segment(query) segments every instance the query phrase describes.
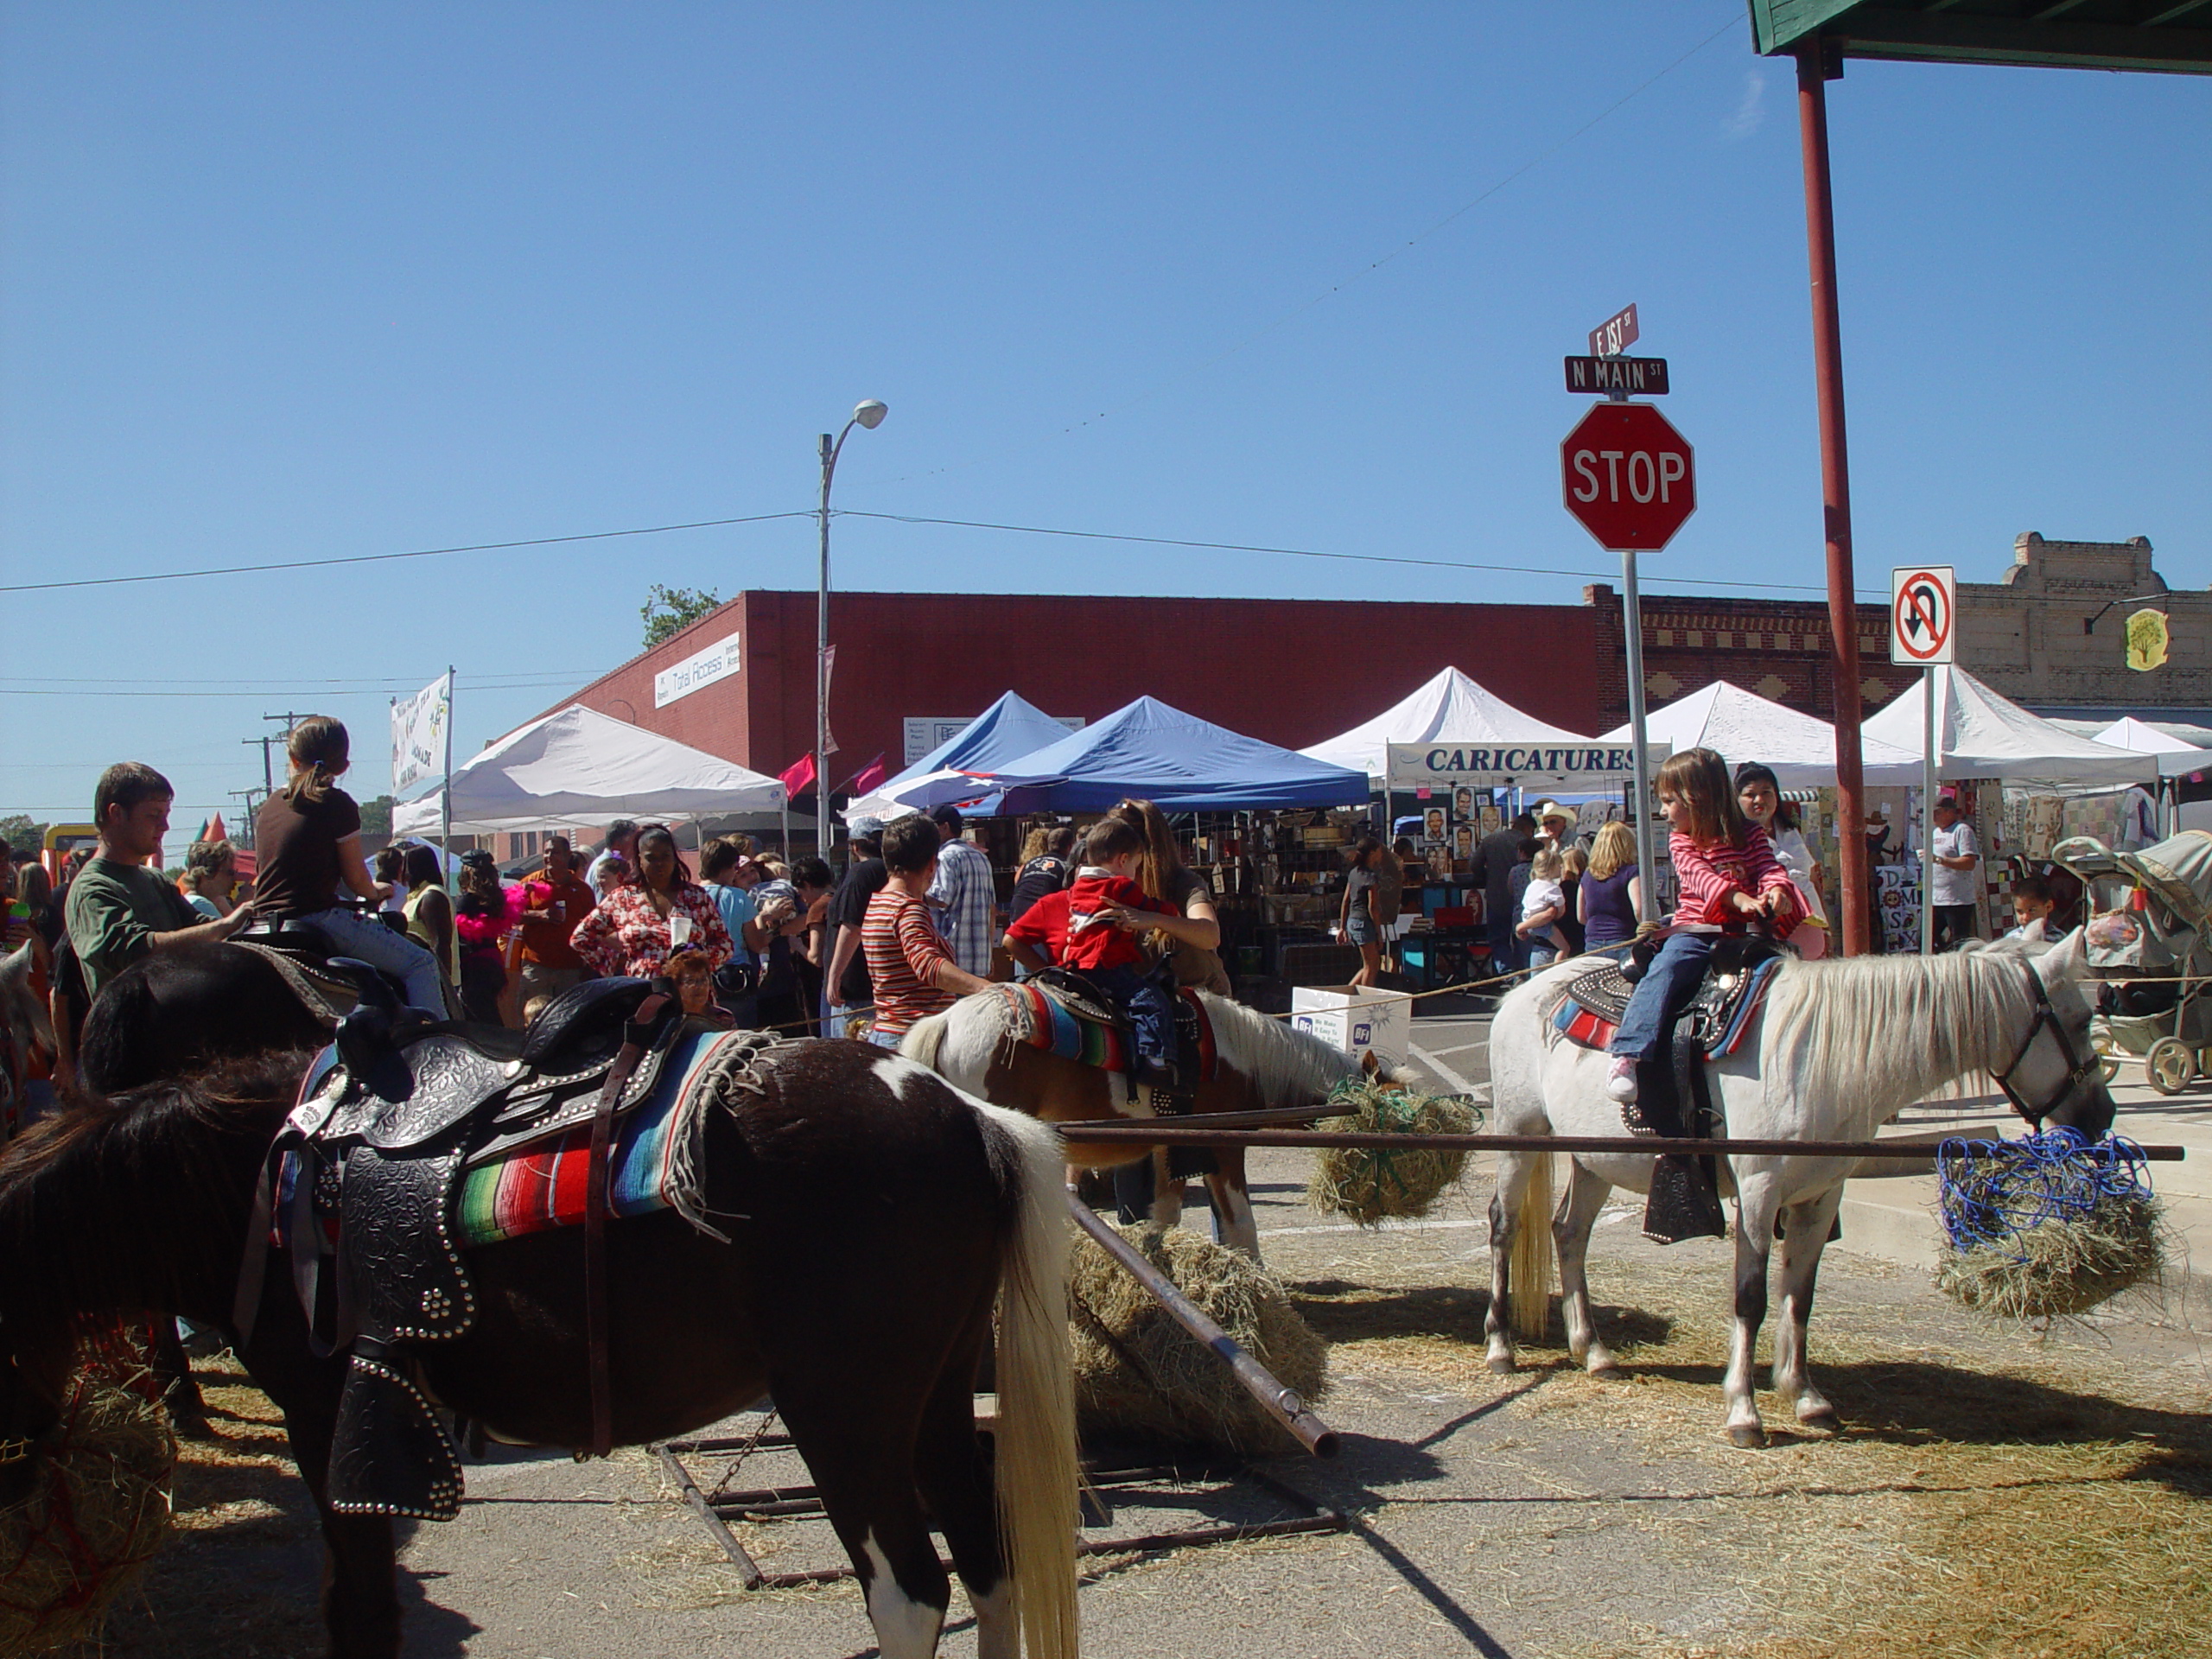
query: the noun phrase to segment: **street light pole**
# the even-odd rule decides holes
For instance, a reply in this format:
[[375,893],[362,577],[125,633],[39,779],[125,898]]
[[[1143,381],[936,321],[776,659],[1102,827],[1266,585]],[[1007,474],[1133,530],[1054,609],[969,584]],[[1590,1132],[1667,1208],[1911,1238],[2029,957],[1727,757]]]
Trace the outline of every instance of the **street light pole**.
[[817,854],[826,861],[830,848],[828,762],[829,626],[830,494],[834,470],[843,442],[855,423],[868,430],[879,426],[887,412],[887,404],[871,398],[858,404],[850,418],[834,441],[826,432],[818,439],[821,469],[817,607],[817,699],[814,754],[817,825]]

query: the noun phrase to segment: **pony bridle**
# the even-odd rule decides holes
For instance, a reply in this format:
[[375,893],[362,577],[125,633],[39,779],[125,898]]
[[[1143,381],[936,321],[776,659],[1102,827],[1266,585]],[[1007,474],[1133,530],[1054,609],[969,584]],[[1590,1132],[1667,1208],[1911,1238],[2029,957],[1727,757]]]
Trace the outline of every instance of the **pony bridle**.
[[[2085,1055],[2082,1054],[2051,1001],[2046,987],[2034,964],[2024,964],[2035,1003],[2034,1014],[2026,1036],[2012,1062],[2002,1071],[1993,1070],[1992,1077],[2016,1111],[2031,1125],[2037,1125],[2093,1077],[2101,1080],[2101,1058],[2092,1049]],[[2069,1070],[2044,1109],[2040,1113],[2031,1107],[2010,1080],[2044,1030],[2050,1031]]]

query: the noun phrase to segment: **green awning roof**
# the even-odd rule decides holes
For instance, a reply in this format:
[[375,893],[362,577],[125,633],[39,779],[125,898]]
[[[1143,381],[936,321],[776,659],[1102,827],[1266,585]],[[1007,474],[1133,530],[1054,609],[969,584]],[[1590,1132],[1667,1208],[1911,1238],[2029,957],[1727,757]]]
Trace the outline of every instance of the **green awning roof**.
[[1755,47],[1762,54],[1790,54],[1806,37],[1818,35],[1845,57],[2197,73],[2212,73],[2212,0],[1749,0]]

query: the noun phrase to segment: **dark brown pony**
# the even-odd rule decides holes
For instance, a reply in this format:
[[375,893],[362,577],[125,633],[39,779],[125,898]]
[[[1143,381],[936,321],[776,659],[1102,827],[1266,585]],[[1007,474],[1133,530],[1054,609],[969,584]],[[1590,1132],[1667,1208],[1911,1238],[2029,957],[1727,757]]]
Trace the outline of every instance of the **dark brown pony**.
[[[616,1223],[607,1236],[615,1440],[635,1444],[689,1433],[772,1392],[857,1572],[884,1659],[921,1659],[933,1651],[950,1592],[928,1530],[942,1531],[976,1613],[982,1659],[1060,1659],[1077,1651],[1071,1517],[1076,1469],[1063,1288],[1066,1239],[1057,1139],[1035,1124],[963,1096],[916,1066],[855,1043],[809,1040],[773,1051],[760,1093],[731,1090],[705,1130],[703,1196],[732,1238],[710,1238],[670,1211]],[[81,1327],[120,1313],[169,1313],[227,1331],[257,1172],[313,1055],[287,1049],[74,1106],[0,1154],[0,1259],[27,1267],[0,1278],[0,1437],[35,1436],[52,1425]],[[423,1382],[437,1400],[512,1441],[575,1447],[591,1436],[581,1230],[531,1234],[467,1253],[480,1315],[463,1338],[421,1349]],[[327,1548],[324,1602],[332,1652],[344,1659],[391,1659],[402,1647],[391,1521],[333,1511],[324,1485],[346,1361],[314,1356],[284,1261],[270,1263],[255,1327],[238,1357],[283,1414],[296,1464],[318,1502]],[[974,1430],[971,1390],[1001,1290],[997,1454]]]

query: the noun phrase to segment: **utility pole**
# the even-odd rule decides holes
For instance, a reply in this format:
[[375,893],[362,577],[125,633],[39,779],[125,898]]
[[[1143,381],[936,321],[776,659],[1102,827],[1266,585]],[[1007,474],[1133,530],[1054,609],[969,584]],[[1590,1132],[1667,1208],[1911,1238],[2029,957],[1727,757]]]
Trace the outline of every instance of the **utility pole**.
[[230,796],[244,801],[243,815],[238,835],[234,837],[238,844],[250,850],[253,848],[254,816],[257,796],[264,799],[274,791],[270,788],[256,788],[251,786],[244,790],[229,791]]
[[273,766],[270,752],[270,746],[282,741],[274,734],[241,740],[245,746],[251,747],[257,745],[262,750],[264,770],[264,793],[273,792]]

